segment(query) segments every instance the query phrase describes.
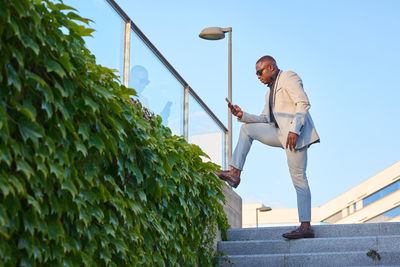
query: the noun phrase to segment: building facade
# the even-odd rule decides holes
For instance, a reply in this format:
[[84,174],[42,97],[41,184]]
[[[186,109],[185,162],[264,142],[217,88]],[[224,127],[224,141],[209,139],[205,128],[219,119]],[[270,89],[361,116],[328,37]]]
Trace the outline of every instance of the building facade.
[[[335,198],[321,206],[312,208],[312,224],[339,224],[362,223],[385,222],[400,222],[400,160],[398,162],[380,172]],[[294,225],[298,225],[298,216],[296,208],[280,209],[274,209],[265,213],[256,210],[264,205],[260,203],[243,204],[243,227],[253,227],[257,226],[257,218],[259,226]]]

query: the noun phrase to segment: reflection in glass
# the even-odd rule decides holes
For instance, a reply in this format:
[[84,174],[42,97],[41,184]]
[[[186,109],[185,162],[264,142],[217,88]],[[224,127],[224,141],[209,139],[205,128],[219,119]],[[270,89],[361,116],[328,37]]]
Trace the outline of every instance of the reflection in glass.
[[396,191],[400,189],[400,180],[380,190],[375,193],[364,199],[363,200],[363,207],[364,207],[371,204],[376,201]]
[[168,126],[171,130],[173,134],[179,135],[183,135],[183,87],[180,83],[159,60],[135,33],[131,31],[130,71],[129,78],[129,87],[137,91],[137,97],[144,106],[156,114],[160,115],[163,121],[163,125]]
[[84,18],[88,18],[94,21],[89,23],[89,26],[78,21],[75,22],[96,30],[92,34],[93,37],[84,37],[86,46],[96,57],[97,63],[111,69],[115,69],[120,77],[120,83],[122,83],[123,57],[124,45],[124,26],[125,24],[123,20],[105,0],[65,0],[65,4],[72,6],[78,10],[78,14]]
[[371,223],[374,223],[385,222],[390,220],[395,217],[400,216],[400,206],[397,207],[386,212],[371,219],[365,222]]
[[[221,166],[224,161],[224,155],[223,151],[224,145],[224,133],[212,119],[208,114],[189,93],[189,132],[188,134],[189,138],[189,142],[197,145],[210,157],[211,161]],[[204,158],[203,158],[203,160],[209,160]]]

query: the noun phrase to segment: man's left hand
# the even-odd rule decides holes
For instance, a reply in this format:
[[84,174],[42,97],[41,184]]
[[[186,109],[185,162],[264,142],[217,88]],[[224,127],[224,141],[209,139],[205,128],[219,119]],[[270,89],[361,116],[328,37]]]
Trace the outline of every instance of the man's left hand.
[[290,132],[288,134],[286,145],[286,149],[290,148],[288,149],[290,150],[295,149],[296,145],[296,143],[298,135],[296,133]]

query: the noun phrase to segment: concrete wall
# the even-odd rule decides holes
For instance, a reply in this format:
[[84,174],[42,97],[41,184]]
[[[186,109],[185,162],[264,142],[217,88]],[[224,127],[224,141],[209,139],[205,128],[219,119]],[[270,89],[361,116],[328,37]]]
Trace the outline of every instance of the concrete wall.
[[[229,224],[231,228],[242,228],[242,200],[240,196],[229,186],[225,184],[222,189],[225,197],[226,202],[223,206],[228,220],[228,224]],[[218,229],[216,237],[214,241],[214,250],[216,253],[217,249],[217,245],[219,241],[222,241],[221,234],[219,230]]]
[[230,186],[226,185],[223,188],[223,192],[225,196],[226,202],[224,206],[224,210],[227,216],[228,222],[232,229],[233,228],[242,228],[242,199]]

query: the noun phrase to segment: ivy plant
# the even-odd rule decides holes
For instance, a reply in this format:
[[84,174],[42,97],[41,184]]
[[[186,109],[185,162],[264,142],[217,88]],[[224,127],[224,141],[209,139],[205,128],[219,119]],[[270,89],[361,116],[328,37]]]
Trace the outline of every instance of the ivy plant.
[[93,30],[81,24],[90,21],[79,16],[75,9],[55,0],[0,0],[0,221],[0,266],[207,266],[212,264],[212,245],[217,225],[223,232],[227,225],[221,202],[225,201],[221,189],[222,183],[213,173],[219,166],[201,160],[200,156],[206,156],[199,147],[188,143],[181,137],[172,135],[170,129],[162,125],[160,116],[150,116],[140,103],[133,104],[128,96],[137,94],[134,90],[120,85],[113,71],[96,63],[96,59],[85,46],[83,37],[90,35]]

